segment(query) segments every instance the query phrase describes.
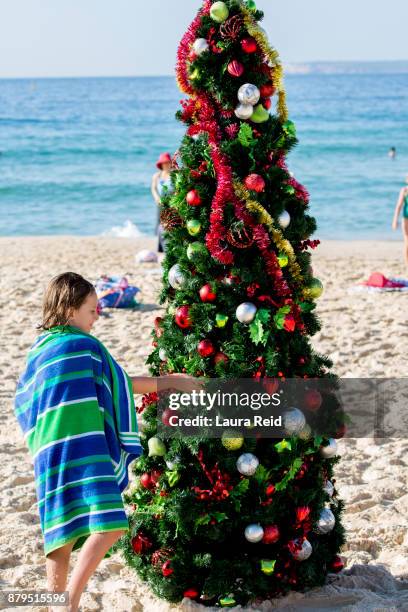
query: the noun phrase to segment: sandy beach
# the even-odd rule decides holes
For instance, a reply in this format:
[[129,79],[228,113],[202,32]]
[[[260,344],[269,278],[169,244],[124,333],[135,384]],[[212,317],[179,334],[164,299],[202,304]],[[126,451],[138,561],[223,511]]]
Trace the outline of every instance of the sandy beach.
[[[141,289],[139,309],[129,311],[108,311],[98,322],[94,331],[131,375],[148,374],[144,362],[151,349],[151,332],[153,321],[161,312],[157,299],[161,276],[160,264],[135,264],[135,253],[142,248],[154,248],[156,243],[153,239],[138,240],[67,237],[35,238],[0,238],[2,291],[0,307],[1,348],[0,355],[1,447],[0,468],[1,472],[0,563],[2,589],[45,589],[45,564],[36,502],[32,465],[13,412],[13,396],[17,378],[22,369],[27,350],[36,336],[44,287],[52,275],[73,269],[93,281],[103,274],[122,274]],[[349,538],[342,552],[347,568],[339,575],[330,574],[325,587],[303,594],[293,593],[285,598],[252,606],[257,610],[302,611],[309,610],[355,612],[408,610],[408,439],[383,439],[342,440],[339,446],[342,459],[336,474],[336,485],[346,504],[344,522]],[[317,349],[332,357],[337,374],[348,377],[407,377],[406,357],[408,350],[407,306],[408,294],[395,292],[380,294],[355,292],[350,290],[375,270],[394,277],[408,277],[408,272],[402,260],[401,242],[349,242],[327,241],[318,248],[313,257],[314,272],[325,284],[325,293],[319,302],[318,311],[323,324],[322,330],[313,340]],[[119,553],[103,561],[84,594],[81,609],[126,612],[200,609],[194,602],[171,606],[154,598],[135,573],[124,565]]]

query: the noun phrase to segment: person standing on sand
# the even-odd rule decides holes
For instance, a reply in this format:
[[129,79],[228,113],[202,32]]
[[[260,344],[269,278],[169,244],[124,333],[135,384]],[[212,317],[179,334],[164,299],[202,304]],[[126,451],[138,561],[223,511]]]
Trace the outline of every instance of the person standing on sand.
[[395,210],[394,215],[392,226],[393,230],[396,230],[398,226],[398,219],[402,208],[402,231],[404,239],[404,255],[406,264],[408,265],[408,174],[406,180],[407,185],[401,189]]
[[165,190],[170,191],[172,187],[171,183],[170,174],[172,164],[172,160],[169,153],[161,153],[156,164],[159,171],[154,174],[152,178],[151,189],[153,197],[158,207],[156,225],[156,232],[158,235],[158,253],[165,253],[165,242],[163,236],[164,229],[160,222],[160,210],[161,200]]
[[[55,277],[49,284],[44,297],[41,333],[28,353],[26,368],[17,385],[15,401],[15,413],[33,459],[39,515],[44,541],[48,590],[54,594],[68,591],[69,603],[66,607],[54,606],[55,610],[77,612],[82,592],[93,573],[114,544],[130,528],[121,495],[129,482],[128,468],[130,463],[142,453],[133,393],[143,394],[157,392],[159,378],[129,377],[101,342],[90,333],[99,316],[97,309],[98,299],[92,284],[76,273],[68,272]],[[182,373],[160,377],[160,387],[190,392],[196,385],[193,378]],[[71,551],[81,550],[67,587],[67,581]]]

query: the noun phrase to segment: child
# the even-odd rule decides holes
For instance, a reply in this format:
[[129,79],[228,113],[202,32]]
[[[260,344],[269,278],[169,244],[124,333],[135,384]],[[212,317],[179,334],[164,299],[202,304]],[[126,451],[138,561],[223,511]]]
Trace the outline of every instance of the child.
[[[157,378],[129,377],[115,361],[102,343],[89,333],[98,319],[97,298],[93,285],[78,274],[64,273],[53,279],[46,290],[43,306],[42,333],[29,351],[25,372],[21,375],[16,391],[15,412],[33,459],[40,520],[44,538],[48,589],[53,592],[65,592],[71,551],[81,549],[67,588],[69,595],[69,611],[76,611],[83,591],[89,579],[112,546],[129,527],[121,495],[128,483],[128,465],[142,453],[139,437],[133,392],[143,394],[157,391]],[[164,378],[165,386],[187,391],[194,389],[193,379],[185,375],[173,375]]]

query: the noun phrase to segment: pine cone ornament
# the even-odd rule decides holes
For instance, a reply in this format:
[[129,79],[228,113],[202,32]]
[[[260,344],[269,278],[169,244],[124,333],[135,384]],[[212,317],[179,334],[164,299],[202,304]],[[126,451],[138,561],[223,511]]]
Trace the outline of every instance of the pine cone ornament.
[[174,228],[182,225],[182,220],[180,216],[177,211],[173,208],[168,208],[161,211],[160,215],[160,219],[161,223],[165,229],[169,231]]
[[245,249],[249,248],[254,244],[254,240],[251,228],[247,228],[240,224],[231,227],[227,234],[227,239],[228,243],[236,248],[241,249]]
[[236,40],[240,34],[241,30],[243,26],[243,22],[242,18],[238,15],[234,15],[228,19],[221,25],[220,30],[221,37],[227,40]]

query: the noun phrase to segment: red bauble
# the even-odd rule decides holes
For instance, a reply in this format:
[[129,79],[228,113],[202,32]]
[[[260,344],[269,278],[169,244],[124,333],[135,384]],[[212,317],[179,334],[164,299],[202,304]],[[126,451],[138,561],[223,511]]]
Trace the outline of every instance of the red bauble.
[[223,352],[219,352],[215,355],[214,359],[214,363],[217,364],[221,363],[222,362],[226,364],[229,360],[228,356],[224,353]]
[[340,439],[344,437],[346,432],[346,425],[342,423],[334,436],[335,439]]
[[140,478],[140,483],[144,488],[148,489],[152,488],[153,485],[154,487],[154,483],[152,482],[151,475],[148,473],[144,473]]
[[206,284],[199,290],[200,298],[203,302],[213,302],[215,301],[217,296],[215,292],[212,289],[212,288],[210,284]]
[[265,389],[269,395],[273,395],[279,389],[280,383],[278,379],[274,378],[269,378],[265,377],[263,381],[263,385]]
[[337,555],[334,559],[330,565],[330,568],[332,572],[336,573],[340,572],[344,568],[344,564],[340,556]]
[[202,202],[202,201],[197,191],[193,189],[194,190],[189,191],[186,197],[186,199],[187,203],[191,206],[199,206]]
[[258,50],[258,48],[256,40],[252,37],[247,37],[241,41],[241,46],[244,52],[249,54],[254,53]]
[[143,554],[152,547],[152,543],[148,536],[141,531],[132,538],[131,542],[133,550],[136,554]]
[[279,529],[277,525],[269,525],[264,528],[264,535],[262,541],[265,544],[272,544],[276,543],[279,539],[280,535]]
[[163,323],[163,318],[161,317],[156,317],[154,321],[154,325],[156,329],[161,326],[162,321]]
[[162,475],[162,471],[158,470],[153,470],[150,475],[152,484],[153,484],[156,486],[159,480]]
[[294,332],[294,331],[296,327],[296,322],[294,316],[290,314],[289,314],[285,316],[284,325],[284,329],[289,332]]
[[200,356],[205,358],[209,357],[215,353],[215,349],[214,346],[210,340],[202,340],[198,345],[198,352]]
[[259,193],[263,192],[265,188],[265,182],[263,178],[259,175],[257,174],[252,174],[246,177],[244,182],[247,189],[255,191]]
[[173,417],[173,424],[178,417],[177,412],[169,408],[168,408],[163,411],[162,418],[161,417],[162,423],[166,426],[171,426],[170,423],[170,418],[175,416],[175,420]]
[[270,483],[266,488],[265,492],[268,498],[269,497],[275,492],[275,487],[274,485]]
[[263,101],[263,105],[266,110],[270,110],[271,106],[272,106],[272,102],[270,98],[268,98]]
[[190,315],[190,310],[189,306],[185,305],[177,308],[175,315],[175,321],[178,326],[182,329],[187,329],[192,327],[192,321]]
[[162,566],[162,572],[163,576],[167,577],[171,575],[174,571],[171,567],[171,560],[168,560],[164,562]]
[[311,389],[305,392],[305,406],[308,410],[315,411],[319,410],[321,406],[323,400],[321,395],[319,391],[314,389]]
[[244,72],[244,67],[242,63],[236,60],[232,60],[228,65],[227,69],[229,74],[234,77],[239,78]]
[[195,589],[191,588],[191,589],[186,590],[183,595],[188,598],[192,599],[196,599],[199,595],[199,592]]
[[260,88],[260,93],[262,98],[267,98],[271,97],[274,93],[275,92],[275,88],[272,82],[264,84]]

